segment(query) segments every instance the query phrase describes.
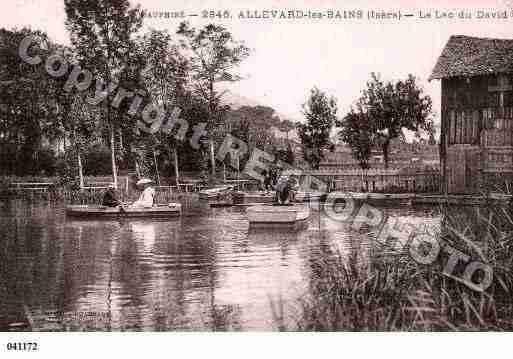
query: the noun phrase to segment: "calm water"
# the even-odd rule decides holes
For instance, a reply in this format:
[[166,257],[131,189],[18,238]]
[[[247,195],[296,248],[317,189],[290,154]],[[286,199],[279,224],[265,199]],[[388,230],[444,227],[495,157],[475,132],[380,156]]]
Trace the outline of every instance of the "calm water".
[[[312,275],[311,262],[323,254],[325,246],[338,248],[343,257],[371,261],[374,253],[373,233],[363,227],[356,231],[346,224],[333,221],[314,211],[308,229],[296,232],[272,230],[253,232],[249,228],[242,208],[211,208],[197,201],[184,202],[184,215],[180,219],[165,221],[81,221],[66,219],[62,205],[44,203],[32,204],[21,201],[0,202],[0,330],[276,330],[276,317],[283,313],[286,322],[292,321],[298,310],[297,301],[307,290]],[[414,209],[410,206],[384,209],[387,216],[412,223],[436,225],[439,220],[430,209]]]

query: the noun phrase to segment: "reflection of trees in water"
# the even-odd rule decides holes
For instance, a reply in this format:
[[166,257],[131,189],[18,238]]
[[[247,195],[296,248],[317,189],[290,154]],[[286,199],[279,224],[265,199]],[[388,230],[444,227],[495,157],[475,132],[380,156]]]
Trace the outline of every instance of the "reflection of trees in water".
[[298,239],[298,231],[291,231],[291,230],[275,228],[270,230],[262,229],[254,229],[250,228],[247,236],[247,240],[251,245],[251,247],[274,247],[277,245],[279,245],[282,260],[285,260],[288,254],[290,245],[296,243]]
[[[64,312],[72,315],[85,312],[103,313],[110,315],[111,309],[112,259],[111,255],[112,247],[119,235],[121,224],[115,221],[78,221],[72,220],[66,223],[66,233],[64,247],[64,296],[65,300]],[[65,327],[70,330],[79,330],[96,329],[110,329],[110,320],[102,320],[102,322],[78,320],[71,319],[65,322]]]
[[210,322],[206,323],[206,327],[207,328],[213,331],[241,330],[240,324],[241,308],[237,305],[219,305],[215,304],[211,306],[210,313],[211,311],[210,318],[211,318]]
[[218,241],[227,235],[225,228],[216,223],[216,219],[201,217],[191,221],[187,231],[183,232],[181,238],[181,244],[178,255],[185,259],[179,263],[182,265],[181,274],[185,278],[190,277],[184,284],[188,292],[195,295],[194,301],[197,305],[189,315],[196,316],[198,318],[188,318],[199,321],[192,326],[198,329],[225,330],[237,328],[241,311],[236,306],[216,303],[216,291],[219,279],[219,265],[217,255],[219,248]]
[[161,222],[131,221],[123,224],[120,238],[113,250],[113,281],[116,285],[115,294],[116,301],[114,311],[117,318],[114,324],[116,328],[162,330],[174,325],[177,317],[184,312],[180,276],[171,276],[165,260],[173,250],[179,240],[177,233],[180,225],[180,221]]
[[181,226],[181,221],[164,222],[128,221],[120,224],[116,230],[108,231],[102,230],[94,225],[90,227],[96,231],[93,242],[100,242],[81,249],[85,264],[80,266],[81,278],[77,278],[76,287],[97,292],[79,296],[76,301],[91,301],[96,311],[104,308],[112,314],[112,329],[134,329],[167,330],[177,328],[205,328],[220,329],[229,327],[237,316],[237,309],[231,306],[215,305],[216,271],[215,239],[218,238],[215,230],[202,228],[198,231],[184,230]]
[[18,329],[45,329],[43,328],[31,328],[30,324],[34,325],[38,323],[29,323],[33,316],[39,317],[46,307],[59,310],[62,304],[62,242],[57,239],[62,237],[60,227],[55,225],[56,219],[53,206],[46,204],[35,204],[31,205],[19,200],[4,201],[0,216],[0,304],[0,329],[7,330],[13,323]]
[[261,228],[250,228],[244,241],[247,242],[250,259],[243,270],[245,283],[235,275],[232,275],[232,287],[242,281],[242,288],[247,288],[247,299],[257,308],[256,313],[245,313],[245,317],[249,317],[249,322],[251,326],[269,330],[274,329],[281,330],[291,319],[295,310],[295,297],[305,292],[305,280],[309,275],[308,258],[310,249],[318,244],[310,242],[309,231],[305,230],[294,230],[276,227],[267,229]]

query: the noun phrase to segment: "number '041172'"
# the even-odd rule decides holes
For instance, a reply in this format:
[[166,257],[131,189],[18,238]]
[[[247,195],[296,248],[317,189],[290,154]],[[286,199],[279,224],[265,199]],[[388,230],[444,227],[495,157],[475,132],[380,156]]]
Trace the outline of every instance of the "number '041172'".
[[38,349],[38,344],[34,342],[10,342],[6,344],[6,349],[9,351],[37,351]]

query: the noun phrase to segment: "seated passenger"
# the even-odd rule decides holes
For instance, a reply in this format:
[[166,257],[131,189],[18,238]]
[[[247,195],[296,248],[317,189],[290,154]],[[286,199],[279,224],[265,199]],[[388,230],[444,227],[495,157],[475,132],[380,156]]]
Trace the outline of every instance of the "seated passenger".
[[263,188],[266,193],[270,193],[268,192],[272,189],[271,178],[271,174],[265,170],[264,170],[262,174],[264,178],[263,179]]
[[290,202],[295,202],[296,194],[299,189],[299,182],[298,177],[297,179],[295,175],[291,175],[289,178],[288,183],[288,187],[290,192],[289,199],[290,197]]
[[121,203],[117,198],[116,196],[115,189],[113,185],[109,185],[103,196],[102,203],[103,206],[112,207],[116,207],[120,205]]
[[289,201],[290,189],[287,176],[281,176],[278,180],[276,186],[276,200],[278,204],[283,205],[288,204]]
[[149,179],[140,179],[136,184],[139,188],[143,188],[143,191],[140,196],[139,199],[132,204],[133,207],[152,207],[154,202],[155,190],[152,186],[153,181]]

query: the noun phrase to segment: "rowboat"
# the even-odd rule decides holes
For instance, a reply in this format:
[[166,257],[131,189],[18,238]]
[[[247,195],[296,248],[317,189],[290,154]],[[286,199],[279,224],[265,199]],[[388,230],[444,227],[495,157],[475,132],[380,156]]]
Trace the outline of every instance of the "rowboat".
[[307,192],[297,191],[294,198],[296,202],[308,202],[310,201],[315,202],[324,201],[326,198],[327,194],[322,192]]
[[109,207],[97,205],[67,205],[65,211],[66,215],[70,217],[83,218],[92,218],[96,219],[101,218],[167,218],[176,217],[181,215],[181,204],[177,203],[171,203],[163,205],[158,205],[151,207],[135,207],[127,206],[122,208],[120,207]]
[[216,187],[200,191],[199,194],[199,199],[207,200],[210,199],[215,199],[227,194],[232,191],[234,187],[232,186],[218,186],[220,187]]
[[275,192],[253,191],[249,192],[232,192],[233,204],[246,204],[250,203],[254,204],[263,203],[270,203],[274,202],[275,196]]
[[253,206],[246,209],[246,214],[251,228],[285,228],[298,229],[307,227],[310,214],[310,210],[308,207],[300,205],[271,205],[273,206],[265,205],[256,205],[258,206]]

